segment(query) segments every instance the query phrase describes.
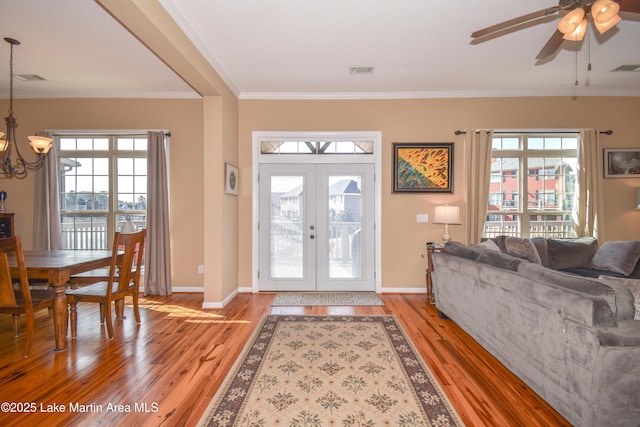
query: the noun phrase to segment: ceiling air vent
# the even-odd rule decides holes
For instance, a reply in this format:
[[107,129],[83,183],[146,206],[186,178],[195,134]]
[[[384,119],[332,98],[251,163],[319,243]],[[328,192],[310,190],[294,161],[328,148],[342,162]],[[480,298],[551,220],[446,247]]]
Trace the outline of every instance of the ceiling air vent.
[[618,67],[611,71],[613,71],[638,71],[640,68],[640,64],[633,64],[629,65],[622,65]]
[[373,66],[352,66],[354,67],[350,67],[349,72],[351,74],[373,74],[375,67]]
[[32,74],[17,74],[13,76],[16,80],[25,81],[45,81],[46,79],[38,75]]

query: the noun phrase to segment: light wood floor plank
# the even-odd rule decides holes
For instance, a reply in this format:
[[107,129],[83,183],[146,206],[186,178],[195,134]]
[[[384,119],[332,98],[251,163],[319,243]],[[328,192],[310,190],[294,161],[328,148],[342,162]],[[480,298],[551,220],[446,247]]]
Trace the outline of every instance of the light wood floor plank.
[[[191,426],[195,425],[265,314],[395,315],[434,374],[465,423],[470,426],[569,426],[567,422],[451,321],[440,319],[434,306],[427,303],[424,295],[382,294],[385,306],[351,307],[269,307],[274,294],[255,294],[239,294],[222,310],[201,310],[202,294],[177,294],[167,297],[146,297],[141,299],[142,325],[135,325],[130,305],[126,307],[127,319],[115,323],[115,340],[108,341],[104,327],[99,326],[97,304],[79,304],[78,339],[69,342],[67,352],[54,353],[52,321],[45,312],[38,313],[32,353],[28,359],[22,358],[23,336],[14,340],[10,316],[0,315],[0,389],[3,401],[36,404],[38,411],[34,414],[0,412],[0,426],[47,425],[119,426],[124,425],[171,426]],[[94,412],[70,412],[69,403],[85,405],[85,409],[101,409]],[[39,412],[54,404],[65,405],[65,412]],[[152,412],[118,412],[117,409],[135,411],[135,404],[144,405]],[[106,412],[108,404],[130,406],[112,407],[116,411]]]

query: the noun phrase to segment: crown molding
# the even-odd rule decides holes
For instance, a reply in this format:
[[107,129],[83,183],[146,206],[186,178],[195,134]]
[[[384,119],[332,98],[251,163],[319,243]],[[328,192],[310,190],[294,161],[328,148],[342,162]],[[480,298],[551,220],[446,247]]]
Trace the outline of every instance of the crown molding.
[[556,97],[577,96],[590,97],[594,96],[607,97],[640,97],[640,89],[603,89],[581,88],[574,88],[550,90],[536,90],[532,89],[524,90],[469,91],[441,91],[407,92],[320,92],[316,93],[312,92],[305,93],[301,92],[242,92],[238,98],[249,100],[359,100],[376,99],[380,100],[389,99],[414,99],[491,98],[526,97]]

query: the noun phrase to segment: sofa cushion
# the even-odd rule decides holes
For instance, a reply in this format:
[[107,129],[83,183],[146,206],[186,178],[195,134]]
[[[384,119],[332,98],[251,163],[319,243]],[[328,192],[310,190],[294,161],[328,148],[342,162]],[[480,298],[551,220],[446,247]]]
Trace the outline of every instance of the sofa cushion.
[[514,271],[518,271],[518,266],[523,263],[523,260],[505,253],[487,250],[480,253],[477,258],[477,261],[494,266],[495,267],[501,268]]
[[505,245],[507,253],[516,257],[524,259],[534,263],[541,264],[541,258],[535,245],[530,239],[517,237],[507,236],[505,239]]
[[[614,289],[597,279],[582,277],[544,267],[542,265],[531,263],[524,263],[519,266],[518,271],[522,275],[551,284],[555,286],[573,290],[580,293],[592,296],[603,298],[607,303],[616,319],[623,320],[628,319],[629,312],[617,313],[616,296]],[[618,317],[624,315],[626,317]]]
[[590,265],[592,269],[606,270],[622,274],[629,277],[632,274],[637,263],[640,258],[640,240],[634,240],[632,241],[607,241],[597,250],[592,259]]
[[605,347],[636,347],[640,346],[640,323],[632,320],[625,321],[617,322],[617,327],[598,330],[598,338],[601,345]]
[[478,249],[464,244],[456,241],[449,241],[444,245],[443,250],[446,253],[469,259],[476,259],[478,255]]
[[597,278],[603,275],[607,276],[616,277],[623,277],[621,278],[627,277],[622,274],[609,271],[605,270],[598,270],[586,268],[569,268],[567,269],[563,269],[558,271],[563,271],[569,273],[582,276],[584,277]]
[[599,280],[614,289],[616,293],[616,305],[619,312],[622,311],[626,319],[640,320],[640,279],[632,279],[607,276],[600,276]]
[[566,239],[547,239],[549,262],[549,267],[555,270],[559,270],[571,268],[589,268],[592,259],[598,248],[598,244],[597,239],[590,237],[582,237],[584,238]]
[[505,240],[507,236],[503,235],[500,235],[490,239],[493,240],[502,252],[506,252]]
[[549,263],[548,248],[547,239],[540,237],[535,237],[530,239],[535,246],[537,250],[541,260],[541,264],[546,267],[549,267]]

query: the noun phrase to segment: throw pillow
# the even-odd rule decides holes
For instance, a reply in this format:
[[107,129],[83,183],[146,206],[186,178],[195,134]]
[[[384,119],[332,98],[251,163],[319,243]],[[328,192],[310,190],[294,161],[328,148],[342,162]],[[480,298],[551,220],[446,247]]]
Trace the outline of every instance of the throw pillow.
[[474,248],[470,247],[459,242],[453,241],[449,241],[444,245],[443,250],[445,252],[456,256],[463,257],[469,259],[474,259],[477,257],[478,253]]
[[627,289],[631,295],[633,300],[634,310],[633,320],[640,320],[640,279],[632,279],[622,278],[607,276],[600,276],[599,279],[602,282],[611,286],[619,285]]
[[553,269],[558,270],[573,268],[589,268],[592,259],[598,248],[598,243],[597,239],[590,237],[582,237],[584,238],[566,239],[547,239],[549,262],[549,267]]
[[479,246],[483,247],[488,250],[491,250],[501,252],[501,250],[499,246],[492,240],[491,239],[487,239],[479,245]]
[[536,247],[530,239],[524,238],[507,236],[505,239],[505,244],[507,253],[516,257],[525,259],[533,263],[542,264],[540,256]]
[[476,261],[483,263],[491,265],[495,267],[502,268],[514,271],[517,271],[520,264],[522,264],[522,259],[518,258],[502,252],[492,251],[486,250],[479,254]]
[[629,277],[632,274],[637,263],[640,258],[640,240],[632,241],[607,241],[597,250],[590,264],[591,269],[610,271],[622,274]]
[[549,261],[548,250],[547,239],[542,237],[535,237],[530,239],[535,246],[541,259],[541,264],[545,267],[549,267]]

